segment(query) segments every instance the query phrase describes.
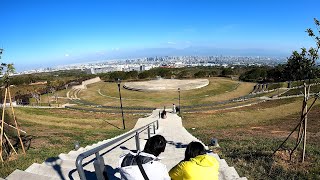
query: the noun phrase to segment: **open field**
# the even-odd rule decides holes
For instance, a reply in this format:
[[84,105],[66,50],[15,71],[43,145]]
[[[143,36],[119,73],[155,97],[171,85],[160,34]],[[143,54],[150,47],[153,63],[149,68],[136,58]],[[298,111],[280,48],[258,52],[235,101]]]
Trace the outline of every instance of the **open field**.
[[320,136],[319,131],[320,127],[319,122],[320,108],[319,101],[310,114],[308,120],[307,160],[302,166],[296,165],[297,157],[293,163],[289,163],[281,158],[272,156],[273,151],[275,150],[297,124],[300,115],[302,98],[294,99],[289,99],[265,102],[250,107],[246,107],[239,109],[220,111],[191,113],[183,114],[183,123],[189,132],[193,134],[204,142],[209,144],[212,137],[218,138],[221,149],[215,149],[220,156],[224,158],[234,166],[241,175],[253,179],[319,179],[320,165]]
[[[228,100],[248,95],[253,89],[254,84],[235,81],[224,78],[209,78],[210,84],[204,88],[193,90],[181,91],[181,106],[189,106],[182,110],[182,117],[183,123],[187,130],[205,143],[209,143],[212,137],[218,138],[221,149],[213,149],[231,165],[235,167],[241,176],[245,176],[251,179],[297,179],[319,179],[320,165],[320,136],[319,131],[320,101],[312,111],[309,117],[308,128],[307,162],[300,167],[277,156],[273,158],[272,153],[285,138],[298,121],[301,109],[302,98],[293,98],[263,102],[255,97],[264,96],[272,96],[282,93],[284,89],[255,95],[245,101],[228,101]],[[34,136],[31,146],[26,157],[22,156],[18,159],[5,163],[0,171],[0,177],[4,177],[17,168],[24,169],[34,162],[43,162],[46,158],[56,156],[60,153],[72,150],[74,141],[79,141],[82,146],[113,137],[125,132],[122,128],[120,109],[104,107],[105,106],[119,106],[119,97],[117,84],[108,82],[99,82],[88,86],[88,89],[82,90],[76,95],[82,100],[75,100],[70,103],[77,103],[76,107],[84,110],[58,109],[43,109],[17,108],[16,113],[22,128]],[[141,92],[127,90],[121,87],[125,115],[126,125],[128,130],[132,128],[139,117],[151,110],[146,108],[154,108],[166,106],[172,107],[172,103],[178,104],[178,91]],[[233,109],[221,110],[228,107],[244,105],[251,103],[255,105]],[[60,97],[66,97],[67,90],[57,92]],[[43,101],[47,101],[46,95],[42,97]],[[70,102],[66,98],[64,102]],[[129,108],[138,108],[133,110]]]
[[[209,78],[209,85],[201,89],[181,91],[181,105],[194,105],[198,104],[209,103],[213,101],[219,101],[226,100],[248,94],[252,91],[254,85],[253,83],[249,83],[234,81],[224,78]],[[154,107],[158,107],[169,106],[173,103],[178,104],[178,91],[166,91],[148,92],[144,92],[132,91],[121,88],[121,92],[124,106],[131,106]],[[87,90],[83,90],[79,93],[79,97],[85,101],[94,102],[97,104],[113,106],[119,106],[119,96],[117,87],[116,83],[102,82],[90,85]]]
[[123,133],[128,130],[132,129],[140,115],[125,114],[126,130],[122,130],[122,120],[120,114],[93,113],[63,109],[44,109],[22,108],[15,108],[16,115],[21,128],[27,132],[28,134],[33,136],[30,149],[27,152],[26,156],[19,154],[19,157],[12,158],[13,160],[0,164],[0,177],[5,177],[17,168],[23,170],[25,169],[33,163],[41,163],[49,157],[55,157],[62,153],[72,150],[76,141],[78,141],[82,147],[95,143],[95,142],[110,138]]

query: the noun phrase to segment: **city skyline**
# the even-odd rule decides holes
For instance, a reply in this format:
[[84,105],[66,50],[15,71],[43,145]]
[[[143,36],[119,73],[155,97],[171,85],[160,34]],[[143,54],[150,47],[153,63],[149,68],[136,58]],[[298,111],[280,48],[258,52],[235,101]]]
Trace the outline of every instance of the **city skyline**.
[[0,32],[0,47],[5,50],[1,60],[8,63],[14,63],[18,70],[45,67],[107,59],[118,58],[164,55],[220,55],[260,55],[289,56],[293,50],[314,45],[312,39],[307,36],[306,29],[314,27],[313,18],[319,18],[320,13],[316,10],[320,3],[315,0],[299,1],[283,1],[279,2],[274,0],[264,1],[241,1],[231,0],[222,2],[203,0],[198,1],[164,0],[145,1],[147,0],[129,1],[120,0],[100,1],[96,0],[92,1],[50,1],[32,0],[28,1],[10,0],[2,0],[0,8],[1,25]]

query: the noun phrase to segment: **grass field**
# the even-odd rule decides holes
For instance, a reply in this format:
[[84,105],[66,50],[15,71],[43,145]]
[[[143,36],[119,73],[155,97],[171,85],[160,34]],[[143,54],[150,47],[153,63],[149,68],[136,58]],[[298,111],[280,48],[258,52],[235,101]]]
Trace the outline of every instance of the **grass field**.
[[[210,81],[209,85],[203,88],[194,90],[181,91],[181,105],[192,105],[208,103],[215,101],[219,101],[226,100],[248,94],[252,91],[254,84],[242,82],[242,83],[225,78],[210,78],[209,81]],[[168,91],[146,92],[131,91],[123,88],[122,87],[121,92],[124,106],[133,106],[152,107],[156,107],[171,106],[173,103],[178,104],[178,91]],[[97,103],[102,105],[117,106],[119,105],[119,96],[117,86],[115,83],[103,82],[88,85],[88,89],[84,90],[79,93],[79,96],[84,100]]]
[[297,124],[300,115],[302,99],[290,99],[271,101],[244,108],[224,111],[207,112],[183,114],[183,124],[188,130],[191,133],[206,143],[209,144],[211,138],[218,138],[221,149],[214,149],[221,157],[226,159],[228,163],[235,167],[241,176],[245,176],[250,179],[320,179],[320,136],[319,131],[320,127],[319,122],[320,109],[319,102],[309,116],[308,127],[308,131],[307,162],[299,166],[296,162],[297,159],[292,163],[277,156],[273,157],[272,153],[280,144]]
[[75,111],[64,109],[44,109],[22,108],[15,108],[16,115],[21,128],[27,132],[28,134],[33,136],[30,149],[27,152],[27,156],[20,155],[17,157],[13,157],[12,160],[6,162],[0,165],[0,177],[5,177],[16,169],[24,170],[34,162],[41,163],[49,157],[55,157],[62,153],[66,153],[73,149],[75,141],[78,141],[82,147],[93,144],[93,143],[119,135],[132,128],[135,124],[140,115],[125,114],[126,130],[122,130],[122,120],[120,114],[91,113],[89,112]]
[[[220,149],[214,149],[221,157],[226,159],[230,166],[234,166],[241,176],[245,176],[251,179],[320,179],[320,136],[319,131],[320,104],[319,101],[309,116],[308,129],[307,161],[303,165],[285,160],[286,156],[282,153],[272,156],[273,151],[286,137],[297,123],[300,115],[302,98],[296,98],[268,101],[251,106],[234,109],[222,110],[214,109],[243,104],[261,102],[253,98],[243,102],[231,102],[227,104],[219,104],[215,106],[188,108],[200,111],[191,113],[183,112],[182,117],[183,123],[187,130],[205,143],[209,143],[212,137],[219,138]],[[20,157],[0,165],[0,177],[5,177],[17,168],[23,170],[35,162],[42,163],[47,157],[54,157],[61,153],[66,153],[73,149],[74,142],[79,140],[81,147],[101,140],[110,138],[125,132],[122,128],[121,114],[117,113],[110,114],[90,111],[91,106],[79,105],[77,107],[85,108],[85,111],[65,109],[44,109],[16,108],[16,114],[21,127],[34,137],[31,146],[26,156],[19,155]],[[246,95],[252,91],[255,84],[235,81],[225,78],[209,78],[210,84],[204,88],[186,91],[181,91],[181,106],[201,105],[224,101]],[[172,106],[172,103],[178,104],[178,92],[174,91],[158,92],[144,92],[132,91],[121,88],[124,107],[155,107]],[[77,94],[83,101],[98,105],[119,106],[118,91],[116,83],[100,82],[91,85]],[[125,113],[126,126],[128,130],[134,126],[139,117],[144,116],[134,113]],[[273,96],[285,90],[280,90],[256,95],[256,97],[263,96]],[[70,102],[65,98],[67,91],[58,91],[60,97],[66,101],[59,102]],[[106,110],[101,107],[95,107],[94,110]],[[42,97],[43,101],[47,100],[46,95]]]
[[[282,95],[283,96],[298,95],[299,95],[304,93],[304,88],[302,87],[303,88],[292,89]],[[311,86],[310,89],[310,93],[319,93],[320,91],[320,85],[313,85],[315,86]]]

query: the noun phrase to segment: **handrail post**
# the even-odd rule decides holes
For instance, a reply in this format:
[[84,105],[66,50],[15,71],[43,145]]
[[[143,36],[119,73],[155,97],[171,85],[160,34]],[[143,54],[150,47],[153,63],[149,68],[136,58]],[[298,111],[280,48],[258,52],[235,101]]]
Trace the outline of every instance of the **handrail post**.
[[148,125],[148,130],[147,128],[148,136],[148,140],[150,137],[150,125]]
[[95,153],[96,157],[96,160],[94,160],[93,165],[94,163],[95,173],[98,180],[105,180],[103,173],[104,172],[104,168],[105,164],[104,165],[104,160],[99,154],[99,152],[97,152]]
[[153,123],[153,134],[156,134],[155,123]]
[[86,178],[82,164],[82,161],[83,159],[81,155],[79,155],[76,160],[76,165],[80,179],[82,180],[86,180]]
[[[133,138],[133,135],[135,138],[137,151],[141,151],[140,148],[140,144],[139,133],[146,130],[146,126],[148,129],[148,137],[150,138],[151,125],[153,126],[154,134],[155,132],[155,123],[157,123],[157,130],[159,127],[159,120],[156,120],[135,130],[124,135],[109,142],[103,144],[99,146],[81,153],[77,156],[76,163],[75,162],[78,173],[81,180],[86,180],[86,176],[84,170],[82,162],[84,158],[86,158],[94,154],[96,156],[93,163],[95,170],[97,179],[99,180],[101,179],[108,178],[106,172],[103,170],[105,170],[105,166],[103,157],[99,154],[100,151],[125,139],[129,140],[129,139]],[[124,143],[125,141],[121,142]]]
[[139,134],[140,133],[136,132],[135,139],[136,143],[136,147],[137,151],[140,151],[140,145],[139,138]]

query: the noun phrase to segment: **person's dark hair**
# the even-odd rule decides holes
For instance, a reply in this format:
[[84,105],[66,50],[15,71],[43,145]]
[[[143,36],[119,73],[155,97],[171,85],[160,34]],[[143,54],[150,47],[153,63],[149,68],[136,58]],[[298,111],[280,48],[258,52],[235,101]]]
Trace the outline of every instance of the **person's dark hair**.
[[153,154],[155,156],[159,156],[160,153],[164,152],[166,145],[166,140],[163,136],[159,135],[156,135],[148,139],[144,148],[143,152],[150,153],[148,154]]
[[185,159],[183,160],[187,161],[191,159],[189,158],[193,158],[199,155],[207,154],[206,153],[206,151],[204,146],[199,142],[193,142],[189,143],[186,149],[185,154]]

